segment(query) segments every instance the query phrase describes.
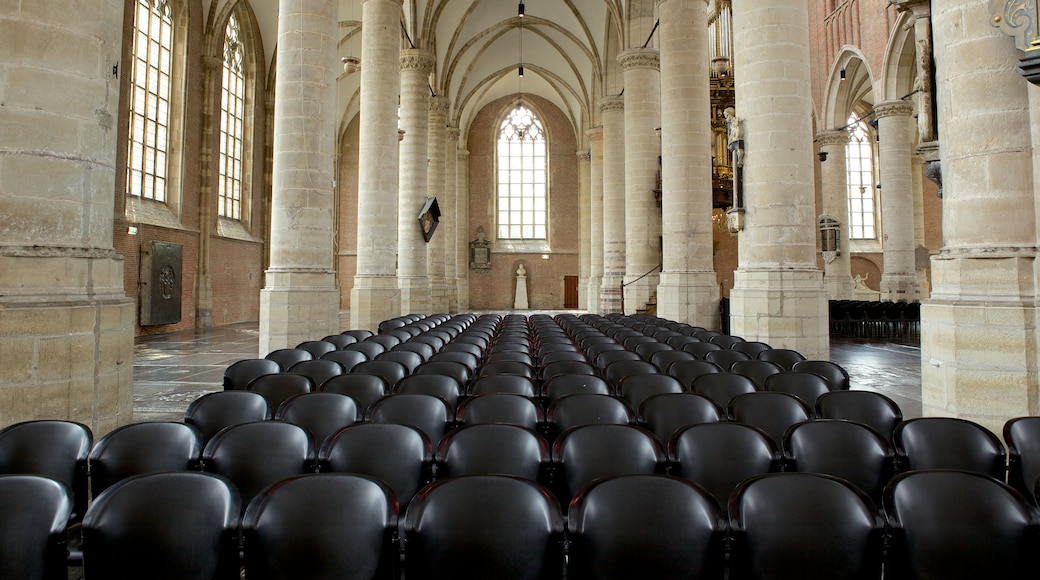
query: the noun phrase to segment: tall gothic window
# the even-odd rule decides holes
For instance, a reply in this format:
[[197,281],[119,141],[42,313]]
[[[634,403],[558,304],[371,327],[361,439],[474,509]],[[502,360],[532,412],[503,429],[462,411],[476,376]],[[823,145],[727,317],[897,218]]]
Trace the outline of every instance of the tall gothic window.
[[874,133],[854,112],[848,119],[850,139],[846,147],[847,179],[847,186],[849,206],[849,239],[873,240],[877,238],[876,225],[876,183],[874,173]]
[[241,219],[242,203],[243,148],[244,134],[245,98],[244,56],[238,19],[233,13],[229,18],[225,33],[223,63],[220,130],[219,177],[218,212],[220,216],[237,220]]
[[170,77],[173,59],[172,52],[172,8],[168,0],[137,0],[131,75],[130,114],[127,166],[127,193],[165,203],[167,199],[167,168],[168,132],[170,113]]
[[547,236],[547,145],[541,121],[521,102],[502,121],[499,132],[497,156],[498,177],[497,196],[497,222],[499,239],[526,240],[545,240]]

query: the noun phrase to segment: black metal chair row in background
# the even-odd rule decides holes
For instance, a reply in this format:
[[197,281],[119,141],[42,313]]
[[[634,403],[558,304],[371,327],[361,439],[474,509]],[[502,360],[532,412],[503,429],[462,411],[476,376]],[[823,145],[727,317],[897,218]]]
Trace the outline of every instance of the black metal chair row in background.
[[920,337],[920,302],[871,301],[853,300],[830,300],[829,304],[831,336],[858,338],[887,339]]

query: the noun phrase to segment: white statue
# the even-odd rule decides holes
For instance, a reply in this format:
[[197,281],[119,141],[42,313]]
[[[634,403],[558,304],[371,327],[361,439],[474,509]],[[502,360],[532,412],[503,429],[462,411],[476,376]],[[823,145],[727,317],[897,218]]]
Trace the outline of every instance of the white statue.
[[523,264],[521,263],[518,268],[516,272],[517,277],[520,278],[526,278],[526,271]]
[[527,279],[526,270],[522,262],[516,271],[516,280],[514,300],[514,309],[521,310],[525,310],[529,308],[527,292]]
[[734,107],[728,107],[722,112],[726,120],[727,130],[727,147],[731,152],[734,168],[743,167],[744,142],[743,129],[741,120],[736,116]]
[[869,276],[869,273],[865,276],[858,274],[854,277],[855,290],[869,290],[866,284],[866,281]]

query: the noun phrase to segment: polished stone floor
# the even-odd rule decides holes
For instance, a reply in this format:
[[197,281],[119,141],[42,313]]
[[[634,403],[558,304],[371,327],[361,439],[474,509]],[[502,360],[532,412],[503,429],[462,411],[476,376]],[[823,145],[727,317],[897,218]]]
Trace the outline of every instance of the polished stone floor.
[[[134,366],[134,421],[167,420],[181,420],[188,404],[204,393],[221,390],[223,370],[236,360],[258,357],[258,323],[242,323],[210,329],[191,330],[143,337],[136,339]],[[920,346],[913,341],[900,343],[869,341],[861,339],[831,339],[831,359],[845,367],[850,373],[852,388],[877,391],[897,401],[906,418],[921,416],[920,373]],[[345,316],[341,328],[350,327]]]

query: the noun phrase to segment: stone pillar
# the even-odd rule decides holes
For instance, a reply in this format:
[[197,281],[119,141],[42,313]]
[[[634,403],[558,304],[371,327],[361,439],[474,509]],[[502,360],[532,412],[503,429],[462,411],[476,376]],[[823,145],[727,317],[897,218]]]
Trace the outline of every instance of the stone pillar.
[[832,216],[840,223],[839,253],[832,256],[824,254],[824,284],[828,298],[834,300],[853,299],[854,285],[851,274],[850,249],[848,215],[847,164],[847,145],[849,141],[849,133],[844,130],[832,130],[819,133],[816,138],[821,155],[825,156],[821,163],[822,214]]
[[[120,62],[123,0],[106,0],[82,5],[53,0],[8,4],[4,10],[4,41],[0,43],[0,124],[3,128],[0,149],[0,427],[27,420],[59,418],[83,422],[99,435],[132,420],[134,304],[124,291],[123,262],[113,245],[114,198],[117,180],[126,180],[125,168],[116,166],[120,83],[112,68]],[[59,57],[44,47],[75,47]]]
[[597,127],[587,131],[590,147],[590,239],[589,260],[590,270],[586,300],[582,307],[591,312],[598,312],[600,308],[601,282],[603,274],[603,255],[604,251],[603,222],[604,213],[603,202],[603,127]]
[[902,100],[877,102],[874,111],[879,123],[879,155],[884,268],[880,283],[881,300],[913,302],[918,298],[914,248],[913,184],[911,175],[912,135],[913,128],[912,105]]
[[400,24],[402,0],[362,0],[363,17],[359,133],[357,270],[351,295],[350,324],[352,328],[375,330],[381,321],[400,314],[400,293],[396,276],[397,258],[398,183],[399,175],[398,98],[400,83]]
[[913,185],[914,239],[914,250],[915,254],[914,265],[917,276],[918,301],[927,299],[930,294],[929,261],[920,259],[919,252],[927,251],[925,236],[924,215],[924,159],[920,153],[916,152],[911,156],[911,173]]
[[604,97],[600,100],[603,140],[603,273],[601,284],[599,314],[621,313],[621,285],[625,272],[626,253],[625,248],[625,161],[624,100],[621,96]]
[[458,230],[460,225],[457,186],[457,162],[458,140],[461,132],[457,127],[447,126],[447,132],[445,174],[444,203],[440,204],[443,212],[439,228],[444,230],[442,234],[445,240],[445,277],[447,289],[447,295],[448,311],[454,313],[461,312],[458,301],[460,262],[461,255],[460,251]]
[[661,50],[660,63],[661,118],[663,267],[657,292],[658,316],[707,328],[719,328],[719,287],[713,264],[712,191],[711,116],[707,66],[700,67],[689,64],[709,62],[705,0],[665,0],[659,2]]
[[432,306],[427,244],[423,238],[418,218],[428,195],[429,118],[429,76],[435,61],[432,53],[419,49],[406,49],[401,51],[400,127],[405,132],[400,151],[400,184],[398,226],[398,277],[402,314],[414,313],[429,314]]
[[442,212],[441,222],[427,246],[428,273],[430,286],[430,312],[447,312],[449,308],[446,273],[447,232],[439,230],[448,220],[445,191],[447,130],[447,115],[450,103],[444,96],[430,97],[428,117],[428,153],[427,158],[428,196],[437,198],[439,207]]
[[913,20],[915,47],[915,63],[917,71],[917,80],[914,87],[917,91],[917,120],[919,140],[922,144],[936,141],[935,97],[933,93],[932,36],[931,11],[931,0],[891,0],[890,4],[894,5],[899,11],[911,13]]
[[828,305],[816,259],[813,138],[811,112],[808,0],[747,0],[734,4],[733,11],[736,80],[736,115],[743,119],[745,140],[744,171],[745,229],[740,233],[737,269],[731,294],[731,334],[798,351],[812,360],[829,358]]
[[262,356],[275,349],[291,347],[306,340],[316,339],[339,331],[339,294],[333,265],[334,201],[333,187],[335,150],[334,124],[336,116],[336,3],[331,0],[280,0],[278,35],[279,58],[276,85],[270,263],[260,298],[259,352]]
[[1028,86],[1015,70],[1020,56],[1011,39],[991,24],[990,3],[984,0],[947,0],[932,7],[943,192],[943,248],[932,260],[932,296],[922,307],[922,399],[924,415],[953,415],[977,421],[999,434],[1004,422],[1011,417],[1040,414],[1040,360],[1037,356],[1037,208],[1035,199]]
[[580,232],[579,237],[579,263],[578,304],[579,308],[587,308],[588,286],[590,271],[591,214],[591,184],[590,179],[591,151],[588,149],[576,152],[578,160]]
[[[464,312],[470,308],[469,288],[470,280],[469,255],[470,228],[469,217],[469,151],[462,147],[455,151],[457,160],[456,173],[456,190],[458,227],[456,232],[458,249],[458,312]],[[476,237],[474,232],[471,236]]]
[[661,211],[656,205],[654,193],[659,165],[660,141],[657,131],[661,126],[661,87],[660,58],[657,50],[649,48],[632,48],[622,52],[617,58],[624,75],[625,95],[624,123],[625,143],[625,237],[626,261],[624,299],[624,311],[629,314],[645,308],[659,282],[659,273],[656,269],[661,263]]

